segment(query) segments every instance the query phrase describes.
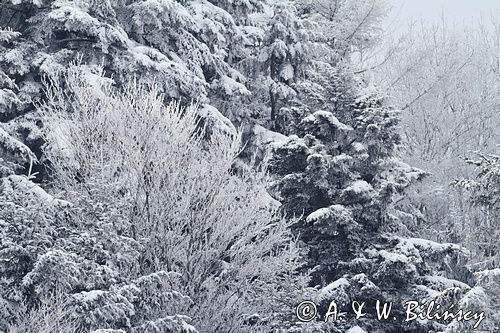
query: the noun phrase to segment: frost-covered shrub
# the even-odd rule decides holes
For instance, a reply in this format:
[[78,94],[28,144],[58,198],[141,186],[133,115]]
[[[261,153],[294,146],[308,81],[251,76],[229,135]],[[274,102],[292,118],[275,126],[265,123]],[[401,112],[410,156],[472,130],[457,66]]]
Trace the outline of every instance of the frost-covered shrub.
[[88,197],[84,206],[81,198],[70,203],[56,198],[25,177],[13,175],[0,180],[0,329],[9,332],[88,332],[92,329],[120,329],[141,331],[143,325],[159,321],[173,332],[186,332],[188,319],[177,311],[191,302],[180,293],[173,274],[160,271],[141,276],[139,264],[143,248],[140,243],[126,236],[120,235],[113,225],[124,225],[118,214],[89,207],[99,206]]
[[[139,274],[148,274],[161,270],[179,272],[182,292],[193,300],[193,304],[175,309],[190,316],[196,329],[206,332],[239,332],[264,330],[293,314],[292,308],[306,279],[294,271],[300,266],[299,254],[288,227],[293,221],[285,221],[276,214],[276,202],[267,195],[264,184],[264,171],[239,170],[235,174],[234,159],[240,151],[240,134],[222,118],[207,130],[195,107],[181,108],[176,103],[166,104],[156,85],[144,86],[132,80],[121,91],[101,75],[89,76],[75,66],[65,76],[64,83],[53,80],[47,81],[48,102],[41,107],[47,125],[45,153],[54,173],[57,187],[65,191],[69,198],[95,197],[100,205],[123,203],[119,209],[126,222],[118,226],[120,232],[139,242],[143,247],[139,261]],[[112,213],[104,210],[100,216]]]
[[48,297],[42,300],[40,304],[34,309],[30,309],[26,302],[20,303],[19,307],[13,311],[13,323],[6,326],[6,333],[51,333],[55,332],[68,333],[75,333],[80,332],[77,321],[72,315],[71,309],[68,303],[68,297],[58,291],[56,291]]

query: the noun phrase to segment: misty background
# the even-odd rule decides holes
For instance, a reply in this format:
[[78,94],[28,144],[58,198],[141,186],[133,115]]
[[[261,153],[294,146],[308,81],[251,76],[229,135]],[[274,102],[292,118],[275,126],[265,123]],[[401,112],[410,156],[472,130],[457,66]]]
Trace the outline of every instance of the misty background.
[[438,23],[444,19],[447,23],[459,26],[467,25],[474,21],[488,19],[492,16],[498,16],[500,12],[500,2],[493,0],[462,1],[446,0],[422,0],[418,1],[406,0],[389,0],[388,3],[392,9],[385,21],[386,26],[399,32],[403,32],[407,30],[408,25],[421,23],[428,24]]

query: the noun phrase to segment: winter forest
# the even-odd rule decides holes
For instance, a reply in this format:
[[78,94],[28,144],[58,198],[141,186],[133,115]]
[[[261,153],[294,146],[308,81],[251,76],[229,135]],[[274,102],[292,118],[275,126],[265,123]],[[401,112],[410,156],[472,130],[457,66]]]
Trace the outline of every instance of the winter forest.
[[[396,30],[387,23],[395,9],[390,0],[0,0],[0,333],[437,333],[500,332],[500,12],[460,25],[424,21]],[[389,317],[379,317],[382,304],[391,304]]]

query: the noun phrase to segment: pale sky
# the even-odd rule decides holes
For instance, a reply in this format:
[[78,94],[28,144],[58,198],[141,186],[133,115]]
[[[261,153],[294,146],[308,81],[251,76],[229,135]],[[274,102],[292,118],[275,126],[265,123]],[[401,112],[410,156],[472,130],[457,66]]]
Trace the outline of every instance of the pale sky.
[[393,6],[392,14],[387,19],[387,23],[390,27],[394,27],[397,22],[396,29],[400,31],[407,28],[408,24],[416,22],[419,23],[422,21],[436,23],[440,21],[443,16],[449,24],[463,25],[472,20],[476,21],[480,19],[489,20],[491,16],[496,14],[496,17],[500,17],[500,0],[387,0],[388,3]]

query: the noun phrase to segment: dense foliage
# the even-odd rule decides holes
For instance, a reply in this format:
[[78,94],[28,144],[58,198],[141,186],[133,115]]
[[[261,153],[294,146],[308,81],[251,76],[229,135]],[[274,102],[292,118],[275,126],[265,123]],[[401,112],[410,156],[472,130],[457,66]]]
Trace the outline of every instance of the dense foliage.
[[[406,191],[429,174],[401,161],[400,112],[364,78],[356,75],[351,63],[378,42],[385,5],[380,0],[230,0],[131,0],[0,0],[0,332],[271,332],[424,332],[433,331],[461,332],[461,323],[378,321],[373,312],[358,320],[351,313],[342,321],[325,323],[321,317],[310,323],[297,322],[293,307],[304,299],[314,299],[325,313],[331,300],[346,305],[353,301],[373,303],[442,300],[451,294],[466,307],[497,306],[498,271],[492,270],[472,275],[463,264],[468,252],[459,246],[416,238],[412,224],[423,217],[407,198]],[[498,157],[481,155],[479,179],[456,182],[470,190],[471,201],[492,213],[491,233],[498,224]],[[492,315],[485,324],[494,329],[499,319]],[[492,254],[499,244],[487,244],[483,250]],[[399,306],[393,314],[403,316]]]

